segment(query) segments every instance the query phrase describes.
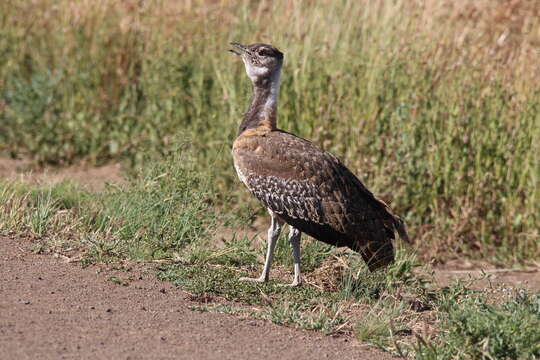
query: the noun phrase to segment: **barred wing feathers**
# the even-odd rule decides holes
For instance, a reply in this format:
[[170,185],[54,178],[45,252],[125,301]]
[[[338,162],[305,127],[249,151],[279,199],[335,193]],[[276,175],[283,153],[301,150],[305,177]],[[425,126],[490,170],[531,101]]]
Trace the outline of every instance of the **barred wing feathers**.
[[267,207],[289,224],[301,231],[321,241],[338,246],[347,246],[361,254],[371,270],[387,265],[394,260],[393,240],[395,229],[405,241],[409,241],[403,224],[385,203],[377,198],[333,155],[320,149],[311,142],[280,130],[263,133],[249,132],[238,137],[233,146],[233,156],[238,174],[251,193]]

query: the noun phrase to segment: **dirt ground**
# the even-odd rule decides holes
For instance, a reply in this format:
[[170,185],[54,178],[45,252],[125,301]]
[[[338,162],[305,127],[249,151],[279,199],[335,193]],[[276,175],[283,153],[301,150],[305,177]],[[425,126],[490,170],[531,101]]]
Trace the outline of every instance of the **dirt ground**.
[[468,268],[458,267],[452,267],[448,266],[434,269],[434,275],[435,279],[440,286],[447,285],[457,278],[465,280],[487,276],[482,280],[472,284],[472,288],[487,288],[491,287],[495,288],[501,286],[511,288],[524,288],[532,290],[540,290],[540,268],[535,268],[531,267],[525,268],[511,268],[507,269],[495,268],[487,266],[473,266]]
[[391,359],[390,355],[360,344],[351,338],[325,336],[318,333],[278,326],[265,321],[242,318],[224,314],[192,311],[189,295],[167,283],[158,281],[153,274],[140,270],[130,273],[135,279],[127,287],[108,280],[108,274],[99,265],[82,269],[80,265],[47,255],[37,255],[30,251],[31,244],[26,240],[3,237],[0,241],[0,347],[3,359],[220,359],[259,359],[272,357],[278,359],[324,359],[338,357],[342,359]]
[[94,167],[74,166],[66,168],[57,168],[35,169],[31,167],[31,162],[26,160],[5,158],[0,158],[0,178],[15,180],[31,183],[39,183],[52,185],[67,179],[72,180],[80,184],[88,190],[99,191],[104,188],[106,183],[123,183],[124,179],[121,173],[121,165],[113,163],[98,167]]

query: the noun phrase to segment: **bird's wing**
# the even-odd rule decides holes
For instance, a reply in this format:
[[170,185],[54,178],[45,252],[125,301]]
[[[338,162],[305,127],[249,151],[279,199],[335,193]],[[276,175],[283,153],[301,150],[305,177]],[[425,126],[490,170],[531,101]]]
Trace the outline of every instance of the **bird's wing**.
[[281,131],[275,131],[262,135],[248,135],[237,138],[233,147],[233,154],[235,165],[240,177],[253,195],[272,211],[293,222],[316,224],[326,227],[350,239],[353,243],[347,245],[356,250],[369,242],[388,243],[393,239],[394,228],[406,235],[404,228],[399,229],[398,219],[383,202],[378,199],[333,155],[320,149],[309,141]]

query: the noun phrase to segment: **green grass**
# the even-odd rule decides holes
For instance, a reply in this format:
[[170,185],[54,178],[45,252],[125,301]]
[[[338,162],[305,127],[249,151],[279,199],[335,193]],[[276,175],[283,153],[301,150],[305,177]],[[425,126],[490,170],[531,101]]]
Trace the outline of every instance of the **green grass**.
[[192,165],[178,166],[177,162],[190,162],[186,157],[172,157],[167,161],[150,166],[145,175],[135,179],[128,187],[115,189],[101,198],[93,215],[86,219],[88,223],[99,231],[115,233],[115,237],[129,253],[127,257],[144,259],[168,257],[194,242],[200,241],[212,231],[214,214],[210,208],[211,194],[206,183],[193,172]]
[[218,295],[228,300],[233,300],[243,302],[249,304],[260,304],[268,301],[274,296],[278,296],[283,294],[292,299],[299,301],[307,301],[318,296],[319,292],[313,288],[307,287],[297,289],[281,285],[275,282],[263,283],[239,282],[238,278],[249,274],[235,268],[224,266],[196,265],[189,265],[181,264],[179,265],[167,265],[159,268],[162,272],[157,275],[159,279],[173,282],[176,285],[182,286],[187,290],[195,294],[200,295],[207,293]]
[[25,185],[6,181],[1,184],[0,200],[4,205],[0,210],[0,232],[27,235],[46,246],[50,244],[52,248],[72,247],[82,249],[88,261],[103,261],[127,258],[136,259],[175,259],[186,248],[194,244],[198,246],[210,240],[215,230],[216,212],[211,208],[214,194],[210,184],[195,171],[187,151],[180,150],[165,161],[150,163],[130,177],[126,185],[110,185],[103,193],[92,193],[81,189],[71,182],[62,182],[53,186]]
[[[396,263],[385,272],[369,273],[357,255],[350,254],[340,259],[350,267],[343,272],[338,289],[320,289],[308,284],[298,289],[280,285],[288,280],[281,278],[263,284],[237,281],[239,277],[253,275],[253,270],[246,266],[242,267],[211,263],[187,263],[163,265],[159,267],[158,278],[175,284],[193,295],[193,299],[205,304],[193,306],[196,311],[213,311],[269,320],[277,324],[298,327],[330,334],[353,332],[358,339],[403,357],[421,359],[535,359],[539,354],[540,293],[535,294],[527,291],[504,288],[494,288],[483,290],[472,290],[471,285],[481,278],[455,282],[449,286],[438,288],[429,276],[421,276],[412,271],[416,267],[413,257],[400,252]],[[313,273],[307,272],[307,278],[311,280]]]
[[500,303],[494,303],[493,299],[485,295],[480,295],[466,297],[450,305],[441,324],[441,335],[432,343],[418,342],[417,359],[534,359],[540,358],[540,293],[531,293],[524,290],[519,291],[509,291]]
[[280,103],[279,126],[310,139],[343,158],[347,165],[404,217],[425,258],[443,260],[464,254],[498,263],[532,261],[539,257],[540,167],[538,139],[540,135],[538,71],[531,56],[540,22],[535,15],[539,5],[528,0],[517,5],[515,16],[507,17],[504,2],[478,2],[476,11],[465,11],[461,3],[428,1],[423,8],[408,0],[374,3],[350,1],[297,2],[182,3],[165,1],[143,3],[104,1],[92,7],[83,2],[41,0],[37,2],[3,1],[0,8],[0,143],[6,155],[31,157],[38,163],[67,164],[75,162],[100,163],[119,158],[134,166],[144,163],[148,154],[162,158],[174,153],[179,135],[193,143],[197,169],[217,187],[216,200],[226,212],[249,199],[235,179],[228,150],[249,97],[250,86],[240,61],[227,52],[229,41],[266,41],[277,45],[286,55]]

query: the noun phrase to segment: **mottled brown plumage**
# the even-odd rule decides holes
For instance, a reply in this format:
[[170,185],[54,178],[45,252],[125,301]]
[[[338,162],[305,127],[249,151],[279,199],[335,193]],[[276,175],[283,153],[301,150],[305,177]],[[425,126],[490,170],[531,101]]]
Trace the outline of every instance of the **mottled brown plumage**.
[[320,149],[309,141],[280,130],[268,131],[259,130],[240,135],[233,144],[233,156],[236,166],[242,174],[247,187],[253,195],[288,224],[309,235],[328,244],[339,246],[346,246],[361,254],[371,270],[389,264],[393,259],[393,248],[394,230],[398,230],[404,238],[408,239],[401,220],[391,212],[386,204],[377,198],[333,155]]
[[[394,214],[385,203],[373,195],[352,172],[347,169],[335,156],[319,148],[309,141],[276,128],[277,98],[282,57],[271,57],[263,67],[269,68],[267,72],[253,64],[250,60],[260,47],[278,50],[266,44],[257,44],[246,47],[235,43],[241,49],[246,69],[254,85],[254,98],[240,128],[240,133],[234,142],[232,151],[235,167],[240,178],[252,194],[266,206],[274,217],[296,229],[326,243],[338,246],[346,246],[360,253],[370,269],[374,270],[392,262],[394,258],[393,239],[396,230],[406,242],[408,237],[401,219]],[[267,278],[272,254],[271,249],[264,268]],[[273,92],[275,99],[269,99]],[[269,231],[269,248],[271,235]]]

